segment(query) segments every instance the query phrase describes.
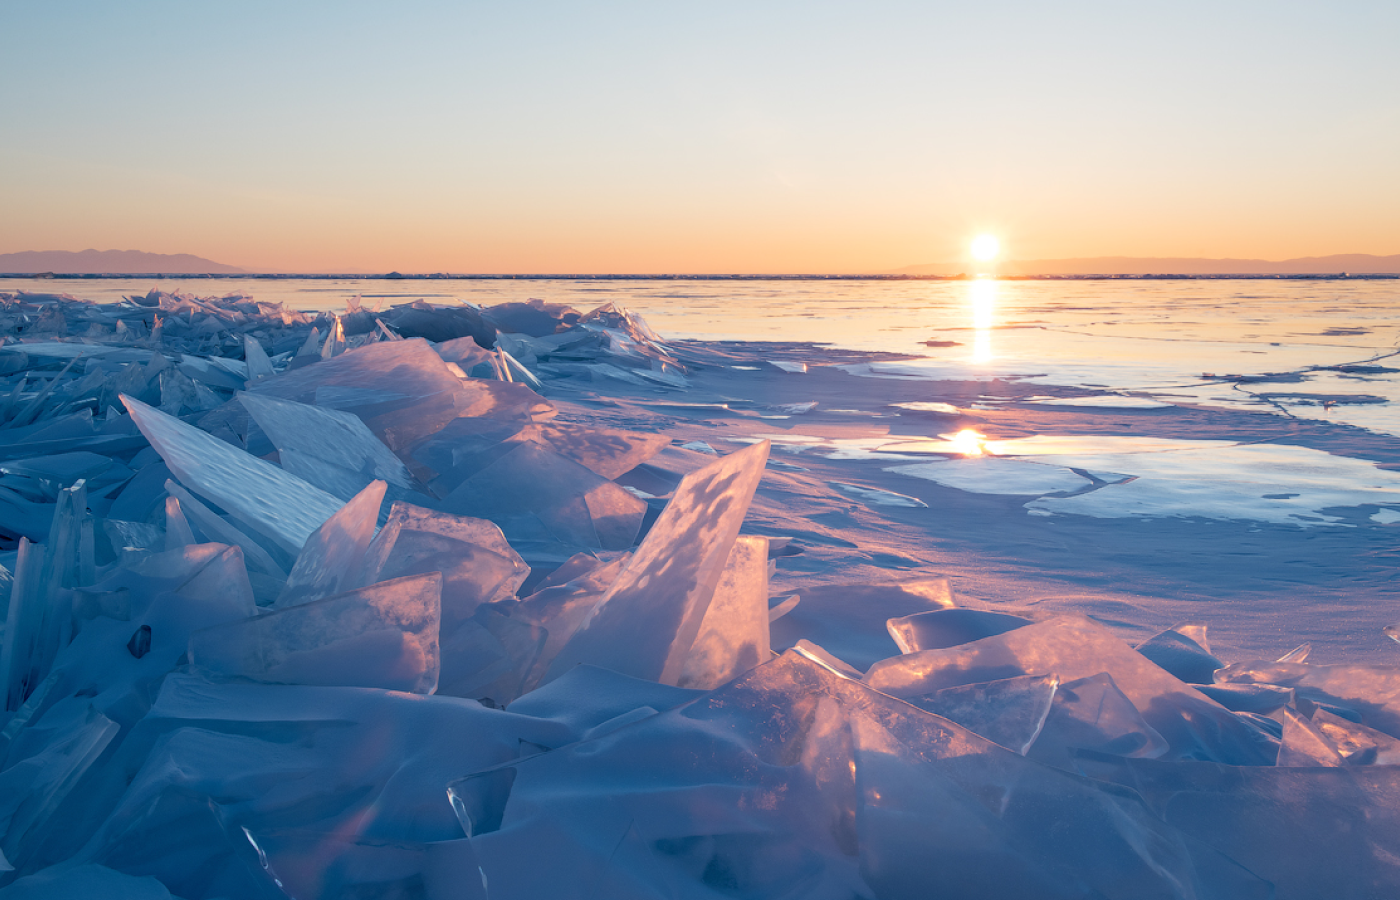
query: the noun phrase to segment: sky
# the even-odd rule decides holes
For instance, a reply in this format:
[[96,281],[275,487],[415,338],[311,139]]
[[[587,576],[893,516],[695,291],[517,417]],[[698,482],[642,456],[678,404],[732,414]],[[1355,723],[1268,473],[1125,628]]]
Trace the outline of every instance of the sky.
[[1007,257],[1033,259],[1118,255],[1267,258],[1400,251],[1400,2],[1106,2],[574,2],[87,2],[0,0],[0,251],[105,249],[192,254],[254,270],[292,272],[876,272],[964,258],[976,234],[996,234]]

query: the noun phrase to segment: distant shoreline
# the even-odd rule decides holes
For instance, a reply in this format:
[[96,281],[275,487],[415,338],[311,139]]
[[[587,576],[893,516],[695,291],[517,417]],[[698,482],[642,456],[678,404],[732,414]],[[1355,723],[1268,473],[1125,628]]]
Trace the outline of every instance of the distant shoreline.
[[[127,279],[290,280],[423,281],[434,280],[613,281],[955,281],[972,280],[980,276],[965,275],[857,274],[683,274],[669,273],[647,274],[455,274],[448,273],[410,274],[391,273],[387,274],[201,273],[18,273],[0,273],[0,280],[118,280]],[[1203,280],[1400,280],[1400,273],[1368,273],[1320,272],[1280,274],[1255,273],[1203,274],[1095,274],[997,275],[995,279],[1004,281]]]

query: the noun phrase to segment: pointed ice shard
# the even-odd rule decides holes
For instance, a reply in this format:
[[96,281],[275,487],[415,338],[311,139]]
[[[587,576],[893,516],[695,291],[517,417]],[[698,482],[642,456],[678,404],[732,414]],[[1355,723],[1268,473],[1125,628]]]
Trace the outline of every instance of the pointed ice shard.
[[1168,751],[1167,742],[1145,720],[1106,672],[1072,681],[1060,686],[1041,732],[1028,755],[1039,762],[1069,771],[1078,771],[1074,761],[1074,751],[1085,750],[1125,757],[1158,758]]
[[392,507],[388,519],[363,556],[361,584],[369,584],[410,575],[440,572],[442,577],[441,610],[442,634],[450,634],[459,624],[469,620],[479,605],[510,599],[529,574],[529,568],[507,542],[498,527],[491,522],[430,510],[397,501]]
[[306,538],[342,505],[341,501],[301,479],[177,419],[164,414],[132,398],[123,396],[123,401],[140,429],[176,477],[185,485],[275,541],[283,549],[293,554],[299,551]]
[[0,679],[5,710],[16,710],[47,675],[57,653],[71,636],[71,605],[59,602],[62,589],[79,586],[82,569],[79,558],[87,503],[85,482],[81,480],[59,492],[47,540],[44,545],[35,545],[21,538],[0,652]]
[[379,511],[387,486],[384,481],[373,481],[324,522],[305,542],[274,606],[284,608],[320,599],[362,586],[361,571],[367,549],[374,535]]
[[1167,629],[1135,647],[1138,652],[1176,677],[1187,683],[1196,684],[1213,684],[1215,671],[1226,665],[1194,640],[1176,629]]
[[721,458],[683,479],[670,502],[590,620],[563,649],[550,668],[552,678],[583,662],[674,685],[681,675],[763,471],[770,445],[765,441]]
[[[250,570],[285,581],[287,573],[281,568],[264,547],[252,538],[225,521],[182,487],[167,478],[164,488],[174,498],[179,500],[181,511],[212,541],[237,546],[242,550]],[[139,523],[114,523],[109,519],[105,524],[118,529],[128,528]]]
[[1040,734],[1051,709],[1059,681],[1054,675],[1042,676],[1026,676],[944,689],[927,695],[907,699],[913,705],[948,719],[1006,748],[1024,756]]
[[406,467],[368,428],[358,417],[341,411],[313,406],[255,393],[242,392],[238,399],[279,451],[282,468],[335,496],[347,500],[377,477],[402,489],[411,489],[414,483]]
[[1331,740],[1308,720],[1293,710],[1284,708],[1283,735],[1277,765],[1284,767],[1338,767],[1344,764],[1343,757]]
[[1400,765],[1400,739],[1391,736],[1318,708],[1311,715],[1310,724],[1337,749],[1346,765]]
[[195,538],[190,526],[181,510],[180,500],[173,496],[168,496],[165,503],[165,549],[170,550],[199,542]]
[[248,373],[247,381],[252,382],[272,377],[276,374],[271,362],[261,344],[251,334],[244,334],[245,357]]
[[769,660],[768,577],[768,540],[762,537],[740,536],[735,541],[712,600],[678,681],[678,686],[707,690],[716,688],[743,673]]
[[1390,735],[1400,737],[1400,668],[1392,666],[1326,665],[1257,661],[1232,664],[1216,672],[1216,682],[1223,684],[1262,684],[1294,689],[1299,697],[1341,708],[1352,708],[1360,714],[1362,724]]
[[387,581],[347,593],[261,615],[246,621],[199,631],[190,637],[189,654],[191,666],[216,674],[284,684],[361,686],[419,693],[433,693],[439,673],[438,623],[442,576],[437,572]]

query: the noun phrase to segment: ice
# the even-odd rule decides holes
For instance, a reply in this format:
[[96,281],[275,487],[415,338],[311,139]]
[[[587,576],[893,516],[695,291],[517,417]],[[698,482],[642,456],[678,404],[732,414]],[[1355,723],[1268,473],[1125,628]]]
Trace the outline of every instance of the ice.
[[1333,767],[1343,765],[1343,757],[1335,745],[1307,719],[1290,709],[1284,709],[1283,714],[1283,730],[1277,765],[1287,767],[1309,767],[1324,766]]
[[1400,863],[1392,849],[1400,844],[1400,810],[1387,800],[1400,788],[1400,771],[1393,767],[1234,767],[1202,762],[1185,764],[1148,760],[1127,760],[1122,781],[1139,793],[1170,825],[1215,848],[1275,886],[1278,900],[1307,900],[1318,897],[1387,897],[1400,880]]
[[535,593],[520,600],[510,612],[511,617],[537,625],[545,630],[547,636],[524,683],[525,690],[533,689],[545,678],[554,659],[579,629],[591,616],[630,559],[630,553],[614,554],[615,558],[605,560],[581,553],[570,559],[546,580]]
[[773,622],[771,628],[773,650],[782,651],[805,639],[817,644],[862,672],[880,660],[898,655],[901,651],[887,629],[888,620],[952,607],[954,596],[944,576],[921,576],[890,584],[834,584],[803,587],[801,599],[792,611]]
[[1122,757],[1159,758],[1169,750],[1166,740],[1146,722],[1133,704],[1119,689],[1108,672],[1060,684],[1043,726],[1029,753],[1030,757],[1042,763],[1069,771],[1079,771],[1075,761],[1079,751],[1088,751]]
[[390,580],[342,594],[261,615],[246,621],[204,630],[190,637],[190,664],[197,670],[273,683],[361,686],[430,694],[436,687],[439,671],[438,624],[442,578],[439,572]]
[[1081,617],[1063,616],[948,649],[919,651],[876,663],[866,675],[866,682],[876,689],[899,697],[923,695],[942,688],[1026,675],[1059,675],[1062,693],[1078,680],[1106,672],[1144,720],[1168,742],[1172,757],[1207,759],[1246,765],[1262,765],[1273,761],[1255,731],[1217,704],[1145,659],[1105,628]]
[[165,550],[173,550],[191,544],[197,543],[190,526],[182,512],[180,502],[175,496],[168,496],[165,503]]
[[582,738],[584,733],[607,722],[643,709],[654,713],[672,709],[701,696],[703,692],[660,684],[647,680],[634,678],[582,663],[548,684],[521,697],[506,707],[510,712],[557,722],[568,729],[568,737],[550,746],[561,746]]
[[134,420],[173,474],[183,484],[273,540],[282,549],[295,555],[312,533],[343,504],[339,499],[280,469],[130,397],[122,398]]
[[365,584],[437,571],[442,574],[441,615],[443,635],[448,634],[459,624],[469,619],[480,604],[511,599],[529,573],[528,567],[506,541],[499,528],[488,521],[458,516],[397,502],[392,506],[388,519],[363,556],[360,579]]
[[[242,551],[250,568],[250,575],[256,573],[271,577],[279,583],[285,581],[287,574],[261,545],[238,529],[228,523],[173,481],[167,479],[164,488],[171,497],[179,500],[181,511],[211,540],[225,544],[238,546]],[[117,524],[108,519],[106,524]],[[125,523],[128,528],[136,523]]]
[[0,897],[4,900],[65,900],[69,898],[102,898],[106,900],[172,900],[172,895],[160,881],[150,876],[134,876],[123,874],[103,866],[87,864],[61,869],[55,867],[20,879],[0,891]]
[[55,824],[49,819],[106,748],[118,731],[117,724],[88,706],[62,725],[53,729],[44,748],[32,756],[17,758],[12,748],[0,778],[0,849],[8,863],[17,869],[23,868],[45,835],[45,830]]
[[274,606],[283,609],[345,592],[364,585],[361,571],[371,540],[375,535],[377,519],[387,486],[385,482],[375,480],[359,492],[318,528],[305,542]]
[[916,498],[894,492],[839,482],[833,482],[831,486],[842,492],[875,506],[890,506],[910,508],[927,508],[928,504]]
[[405,490],[412,489],[414,481],[404,465],[356,416],[343,412],[246,392],[238,395],[239,400],[277,448],[281,467],[333,496],[348,500],[376,478]]
[[590,620],[561,651],[550,668],[550,677],[557,677],[581,662],[673,685],[679,680],[765,466],[769,445],[764,442],[730,454],[686,476],[617,581],[610,588]]
[[533,442],[523,442],[462,483],[440,502],[445,511],[494,521],[511,540],[557,543],[572,548],[626,549],[635,542],[647,505],[615,484],[567,458]]
[[79,586],[84,567],[79,565],[86,503],[85,484],[81,481],[59,493],[46,543],[37,546],[21,538],[8,607],[3,642],[0,646],[0,676],[4,681],[4,710],[16,710],[44,678],[71,628],[70,616],[59,600],[62,589]]
[[1294,689],[1297,695],[1311,701],[1335,705],[1355,711],[1362,724],[1395,737],[1400,737],[1400,666],[1314,665],[1299,663],[1261,661],[1234,663],[1219,670],[1214,677],[1218,683],[1243,685],[1262,684]]
[[988,457],[978,457],[934,463],[923,463],[890,467],[886,471],[926,479],[945,486],[976,493],[1007,495],[1038,495],[1085,490],[1093,485],[1092,481],[1066,468],[1029,461]]
[[684,688],[714,689],[768,660],[770,655],[768,600],[768,539],[760,537],[741,536],[736,539],[677,684]]
[[1135,648],[1138,652],[1174,676],[1187,683],[1207,685],[1214,683],[1214,672],[1225,665],[1221,660],[1209,653],[1208,649],[1188,636],[1179,627],[1161,632]]
[[547,637],[544,629],[508,615],[495,605],[483,605],[478,607],[470,619],[450,630],[444,630],[440,644],[443,663],[436,692],[443,695],[472,698],[495,707],[503,707],[524,693],[528,678]]
[[927,695],[905,698],[913,705],[954,722],[983,737],[1024,756],[1041,733],[1056,694],[1059,681],[1053,676],[1023,676],[1014,678],[943,689]]
[[1319,708],[1313,711],[1310,718],[1310,725],[1335,748],[1346,765],[1400,765],[1400,740]]
[[[932,886],[965,887],[968,896],[1080,896],[1267,897],[1267,887],[1232,863],[1161,823],[1132,793],[1037,765],[950,722],[870,690],[791,653],[671,712],[648,715],[586,741],[456,780],[449,790],[492,890],[511,896],[587,896],[592,871],[635,881],[603,889],[607,896],[685,896],[924,897]],[[539,866],[538,847],[548,846],[558,866]],[[618,848],[628,865],[607,865]]]
[[930,611],[887,620],[887,628],[901,653],[913,653],[921,650],[942,649],[1001,634],[1030,623],[1028,619],[1008,614],[972,609],[949,608]]

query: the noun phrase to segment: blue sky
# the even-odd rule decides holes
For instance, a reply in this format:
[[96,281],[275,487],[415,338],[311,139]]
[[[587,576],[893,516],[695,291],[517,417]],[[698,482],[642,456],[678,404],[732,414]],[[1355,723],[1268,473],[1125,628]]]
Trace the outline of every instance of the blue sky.
[[639,3],[24,3],[0,0],[0,252],[91,247],[193,253],[242,266],[285,270],[622,271],[879,271],[960,257],[973,234],[991,231],[1018,258],[1112,255],[1287,257],[1342,252],[1400,253],[1400,4],[1392,3]]

